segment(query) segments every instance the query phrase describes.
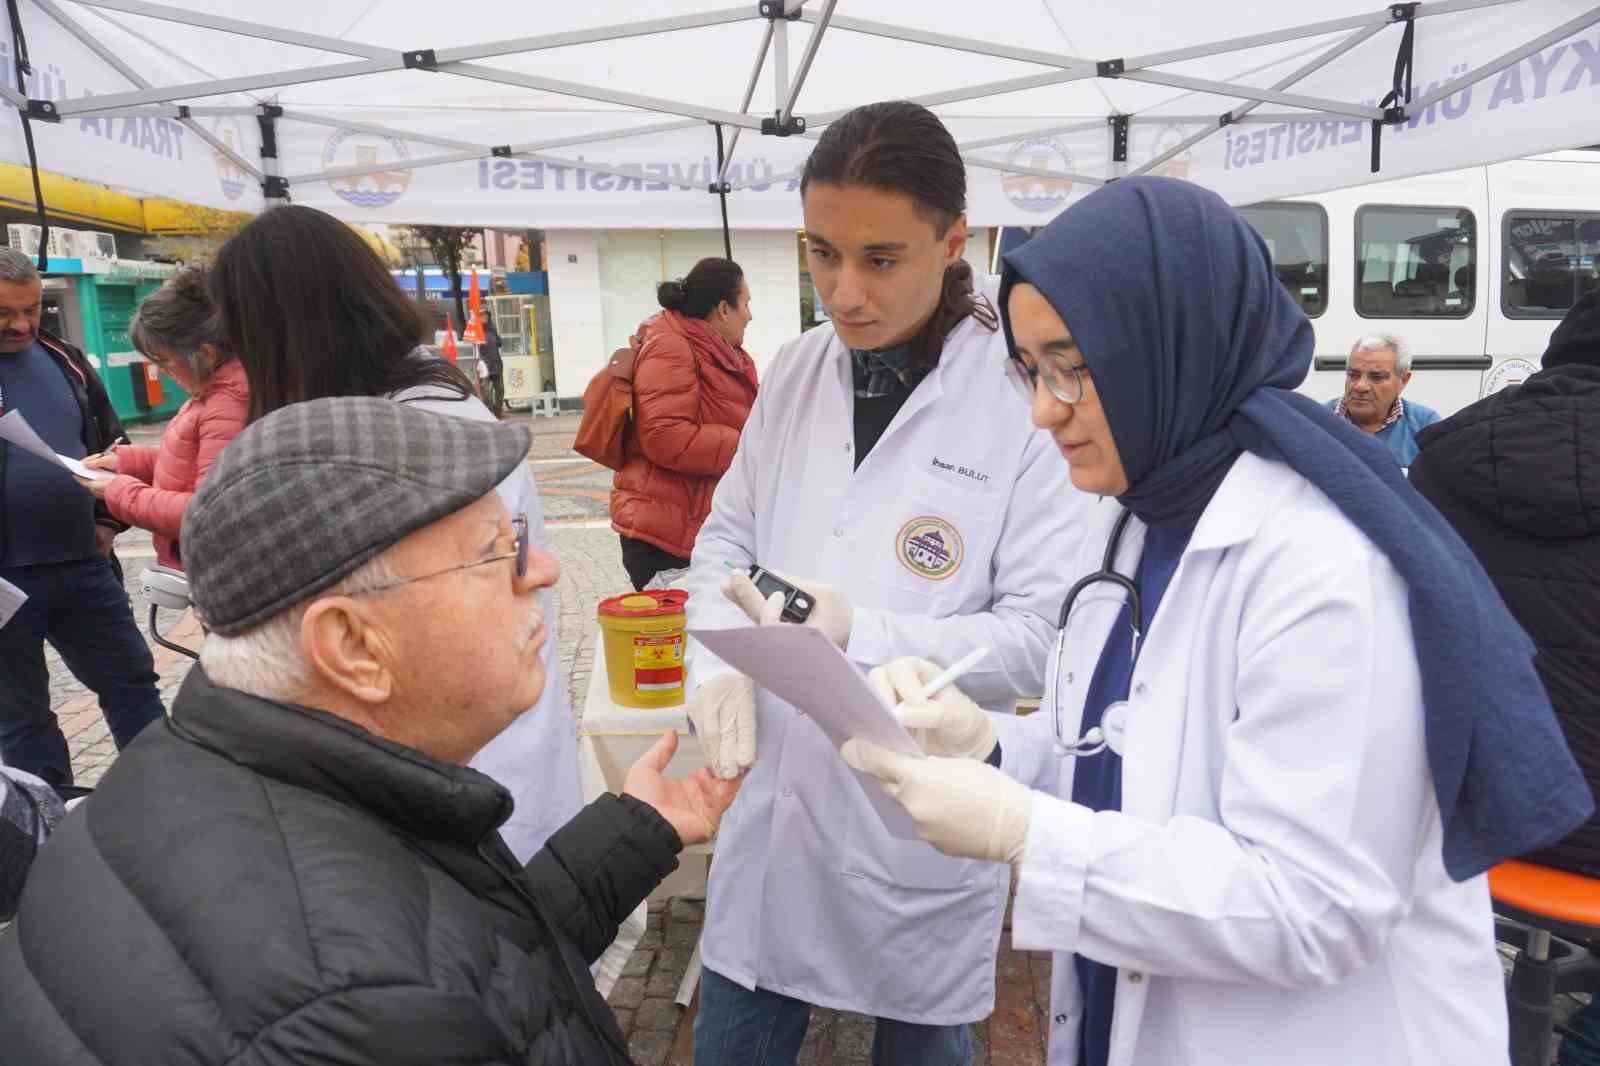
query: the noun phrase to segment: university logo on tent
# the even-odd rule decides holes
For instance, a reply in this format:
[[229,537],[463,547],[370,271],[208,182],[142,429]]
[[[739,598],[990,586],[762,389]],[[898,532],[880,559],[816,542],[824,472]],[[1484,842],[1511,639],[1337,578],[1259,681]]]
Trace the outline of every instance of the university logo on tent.
[[[1174,123],[1161,127],[1156,133],[1149,153],[1146,158],[1152,159],[1176,147],[1184,140],[1186,133],[1183,127]],[[1147,172],[1149,174],[1187,180],[1189,176],[1191,159],[1190,151],[1186,149]]]
[[[213,150],[214,161],[224,196],[230,201],[239,199],[252,180],[249,174],[231,158],[221,152]],[[211,133],[229,149],[240,156],[245,156],[245,146],[242,132],[235,120],[230,117],[217,117],[211,124]]]
[[[1001,181],[1003,191],[1010,201],[1022,210],[1038,213],[1054,212],[1065,205],[1073,186],[1071,179],[1043,177],[1035,174],[1017,174],[1002,172]],[[1041,170],[1062,170],[1070,172],[1074,169],[1073,157],[1062,142],[1054,138],[1032,138],[1016,143],[1007,156],[1007,164]]]
[[920,516],[906,523],[896,537],[897,555],[902,564],[918,576],[935,581],[941,581],[951,576],[959,569],[964,557],[964,542],[958,530],[947,520],[934,516]]
[[321,156],[324,169],[351,167],[367,168],[393,164],[392,168],[352,176],[331,178],[328,183],[332,191],[343,200],[357,207],[374,208],[388,207],[400,199],[412,180],[412,171],[405,166],[409,159],[409,152],[401,139],[349,130],[337,130],[329,139]]

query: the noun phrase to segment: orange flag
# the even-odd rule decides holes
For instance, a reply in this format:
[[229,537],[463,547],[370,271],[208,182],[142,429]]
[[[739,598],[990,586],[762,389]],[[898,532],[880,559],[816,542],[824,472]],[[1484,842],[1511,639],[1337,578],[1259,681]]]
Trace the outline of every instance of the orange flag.
[[474,269],[471,275],[471,281],[469,297],[469,321],[462,335],[462,339],[481,344],[487,340],[482,322],[482,314],[481,299],[477,273]]
[[458,361],[458,350],[456,342],[452,317],[447,313],[447,324],[446,335],[441,348],[441,354],[453,363]]

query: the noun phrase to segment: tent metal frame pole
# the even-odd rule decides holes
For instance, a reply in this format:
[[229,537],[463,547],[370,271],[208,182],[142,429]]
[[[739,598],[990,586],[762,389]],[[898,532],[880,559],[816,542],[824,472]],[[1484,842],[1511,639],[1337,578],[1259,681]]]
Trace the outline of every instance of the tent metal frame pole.
[[1512,50],[1452,81],[1446,83],[1433,92],[1418,97],[1404,105],[1409,113],[1417,113],[1455,93],[1464,87],[1489,77],[1558,42],[1600,21],[1600,6],[1568,21],[1518,48]]
[[18,91],[4,84],[0,84],[0,98],[13,108],[23,111],[27,111],[27,99]]
[[[1274,90],[1285,89],[1328,65],[1388,28],[1388,24],[1377,24],[1358,29],[1327,50],[1274,84]],[[1182,140],[1176,145],[1142,164],[1131,173],[1136,176],[1147,173],[1217,132],[1221,127],[1219,119],[1212,119],[1209,126]],[[1235,122],[1259,107],[1261,103],[1252,101],[1229,112],[1229,123]]]
[[788,116],[783,109],[788,94],[789,70],[787,20],[782,18],[768,20],[773,30],[772,50],[773,56],[774,106],[779,124]]
[[1274,103],[1368,120],[1383,120],[1384,112],[1376,107],[1290,93],[1149,70],[1137,70],[1120,75],[1119,80],[1145,82],[1225,97]]
[[[699,121],[681,121],[631,129],[585,134],[505,146],[501,151],[495,146],[460,141],[454,142],[462,151],[406,161],[404,167],[398,167],[393,163],[364,165],[327,169],[288,176],[289,185],[348,177],[356,177],[398,169],[424,168],[496,157],[527,158],[533,160],[554,160],[556,165],[635,178],[640,176],[620,169],[578,160],[564,160],[534,154],[547,149],[576,146],[626,138],[648,132],[663,132],[701,126]],[[422,139],[417,135],[395,128],[360,124],[346,124],[320,118],[317,124],[415,141]],[[690,188],[701,189],[699,183],[680,183]],[[285,112],[282,117],[286,119],[297,113]]]
[[[512,151],[511,157],[574,170],[583,170],[589,173],[613,176],[625,180],[669,184],[692,191],[704,191],[704,184],[660,175],[627,171],[620,168],[528,151]],[[356,167],[290,176],[284,180],[292,187],[296,185],[397,169],[393,165],[386,167]],[[473,161],[493,157],[492,149],[475,155],[460,153],[463,158],[434,157],[409,163],[405,169],[421,166]]]
[[811,36],[802,55],[799,66],[795,73],[786,99],[782,104],[782,113],[780,118],[786,118],[792,115],[800,93],[806,81],[824,35],[830,24],[838,0],[824,0],[823,10],[814,24]]
[[[832,28],[974,54],[1072,70],[1087,66],[1092,69],[1095,63],[1080,58],[1032,49],[1021,48],[899,26],[892,24],[838,15],[831,20]],[[800,17],[800,21],[815,23],[821,16],[805,11]]]
[[94,113],[95,118],[159,118],[179,120],[185,117],[254,117],[260,114],[259,106],[213,107],[181,107],[177,105],[152,105],[140,107],[118,108]]
[[658,97],[619,91],[467,63],[454,63],[435,68],[440,72],[561,95],[593,100],[648,111],[759,130],[763,121],[758,117]]
[[93,113],[103,110],[154,103],[166,103],[187,98],[206,97],[354,77],[405,69],[400,53],[393,53],[390,58],[366,60],[204,82],[194,82],[117,94],[108,94],[59,102],[57,110],[62,117]]
[[396,50],[230,18],[136,0],[77,0],[82,6],[116,11],[171,22],[317,50],[371,59],[386,58],[397,54]]
[[[1108,180],[1104,177],[1067,171],[1058,171],[1015,165],[1000,161],[964,156],[963,162],[970,166],[1013,174],[1031,175],[1058,180],[1063,180],[1100,186]],[[1105,123],[1101,121],[1096,128],[1103,127]]]
[[[36,6],[70,35],[138,89],[150,89],[152,84],[107,45],[88,32],[79,22],[64,11],[52,0],[32,0]],[[177,121],[220,154],[227,158],[259,182],[264,178],[262,170],[223,142],[187,113],[181,111]]]
[[[1028,131],[967,142],[958,143],[958,149],[964,153],[1027,139],[1096,131],[1104,127],[1106,121],[1101,118],[1068,125],[1051,127],[1035,131]],[[1216,116],[1207,116],[1206,121],[1214,121]]]
[[[1313,23],[1282,30],[1221,40],[1200,45],[1141,56],[1127,57],[1123,61],[1125,71],[1132,71],[1268,45],[1374,26],[1381,27],[1397,23],[1391,8],[1386,7],[1372,13]],[[1518,2],[1522,0],[1443,0],[1443,2],[1418,3],[1414,18],[1443,15]]]
[[[960,102],[1095,78],[1097,72],[1091,67],[1087,69],[1067,71],[1062,70],[1019,78],[986,83],[910,98],[910,101],[930,108],[944,104]],[[853,109],[841,109],[812,116],[807,120],[808,128],[822,127],[840,118]],[[1105,120],[1101,119],[1096,124],[1096,129]]]
[[435,60],[440,64],[526,53],[649,35],[711,27],[752,20],[757,17],[747,5],[737,8],[716,10],[702,13],[628,22],[589,29],[510,39],[478,45],[435,50]]
[[[773,24],[769,21],[766,26],[740,107],[741,113],[748,113],[756,91],[774,35]],[[717,180],[719,184],[726,182],[728,172],[743,129],[735,126],[725,151],[722,164],[719,169]]]

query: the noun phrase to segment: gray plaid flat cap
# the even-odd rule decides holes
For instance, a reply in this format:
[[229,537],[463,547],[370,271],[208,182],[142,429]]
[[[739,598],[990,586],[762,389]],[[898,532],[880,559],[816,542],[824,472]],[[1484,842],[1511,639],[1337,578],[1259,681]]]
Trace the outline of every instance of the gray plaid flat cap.
[[386,399],[349,397],[320,399],[284,407],[246,428],[229,444],[207,475],[186,511],[179,540],[193,600],[203,622],[217,634],[237,635],[332,586],[403,537],[482,498],[519,467],[531,445],[531,433],[526,427],[433,413]]

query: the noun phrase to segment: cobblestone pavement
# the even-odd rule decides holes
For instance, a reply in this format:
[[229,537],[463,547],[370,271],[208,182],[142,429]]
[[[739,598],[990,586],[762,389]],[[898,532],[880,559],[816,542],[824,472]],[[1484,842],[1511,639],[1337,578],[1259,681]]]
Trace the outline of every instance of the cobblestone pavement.
[[[605,518],[612,473],[570,451],[578,419],[570,414],[551,419],[508,416],[528,421],[535,435],[529,462],[539,483],[552,549],[563,569],[556,592],[558,646],[574,708],[581,707],[593,657],[593,610],[599,599],[629,590],[616,537]],[[687,1066],[692,1057],[692,1013],[673,1001],[698,939],[704,903],[677,897],[650,906],[649,928],[610,997],[638,1066]],[[1003,935],[993,1016],[973,1027],[976,1066],[1036,1066],[1043,1063],[1051,963],[1047,954],[1016,952]],[[52,701],[68,738],[79,783],[93,785],[115,759],[115,749],[94,699],[49,650]],[[815,1010],[800,1058],[801,1066],[855,1066],[871,1062],[872,1019],[842,1012]],[[142,632],[148,619],[138,575],[155,560],[149,534],[134,529],[117,540],[131,598]],[[190,662],[167,649],[154,648],[163,697],[169,704]],[[163,634],[180,643],[196,647],[200,633],[192,618],[163,613]],[[140,442],[157,442],[161,426],[136,426],[129,432]],[[1564,1018],[1578,1002],[1564,996],[1558,1013]]]

